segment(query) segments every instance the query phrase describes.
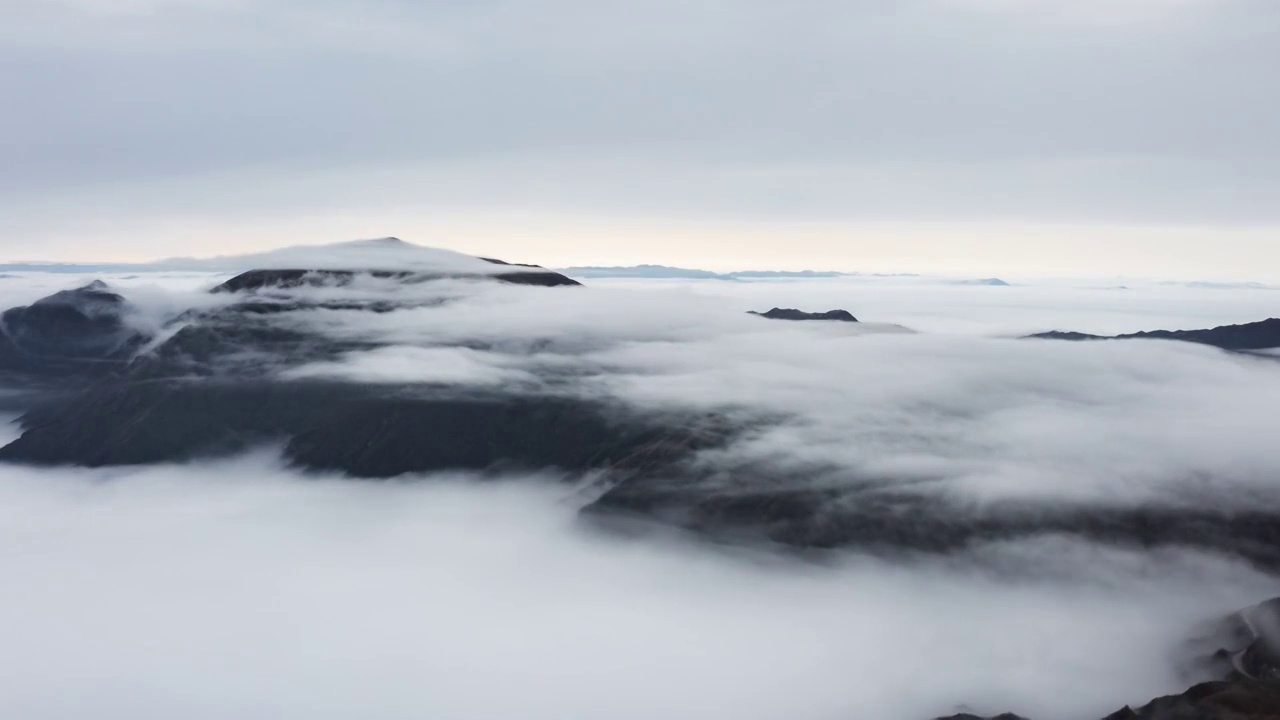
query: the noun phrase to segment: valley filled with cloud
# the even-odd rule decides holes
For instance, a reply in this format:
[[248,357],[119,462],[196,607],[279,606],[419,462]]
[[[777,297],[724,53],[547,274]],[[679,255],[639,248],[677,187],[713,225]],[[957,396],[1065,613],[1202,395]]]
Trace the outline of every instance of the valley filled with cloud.
[[[1246,323],[1270,317],[1275,288],[1049,278],[991,287],[935,276],[752,280],[590,280],[586,286],[527,285],[541,271],[380,241],[243,259],[203,271],[153,270],[90,276],[22,272],[0,279],[4,307],[21,306],[100,277],[120,300],[122,357],[108,374],[89,364],[72,390],[6,373],[7,445],[0,470],[0,712],[19,718],[316,717],[556,718],[927,718],[959,712],[1017,712],[1044,719],[1093,718],[1187,688],[1184,644],[1197,626],[1273,596],[1280,557],[1271,539],[1280,515],[1274,416],[1280,373],[1274,356],[1157,339],[1075,343],[1025,337],[1052,329],[1108,334]],[[774,306],[850,310],[861,322],[786,322],[748,315]],[[287,270],[305,259],[316,272],[243,288],[227,281],[241,269]],[[349,266],[380,271],[325,275]]]

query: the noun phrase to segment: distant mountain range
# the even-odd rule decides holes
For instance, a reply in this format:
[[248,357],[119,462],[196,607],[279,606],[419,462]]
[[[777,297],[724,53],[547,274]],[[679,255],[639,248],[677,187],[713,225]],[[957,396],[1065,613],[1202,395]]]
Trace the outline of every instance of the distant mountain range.
[[[915,273],[863,273],[807,270],[793,271],[760,270],[738,271],[719,273],[707,270],[648,264],[631,266],[588,266],[564,268],[559,271],[570,276],[586,279],[619,278],[646,279],[703,279],[728,281],[782,279],[818,279],[848,277],[922,277]],[[1012,285],[999,278],[991,277],[978,279],[946,281],[952,284],[965,285],[1006,287]]]
[[[304,257],[294,255],[299,249],[286,249],[248,255],[205,258],[177,257],[142,263],[74,263],[40,262],[0,263],[0,280],[10,277],[12,273],[46,273],[83,275],[163,272],[176,273],[199,273],[218,272],[234,274],[247,269],[263,266],[261,260],[278,263],[287,257],[305,265]],[[580,279],[666,279],[744,281],[779,279],[887,278],[927,278],[919,273],[871,273],[811,270],[748,270],[723,272],[654,264],[640,264],[629,266],[579,266],[560,268],[557,272]],[[1192,280],[1149,281],[1157,286],[1181,287],[1205,290],[1275,290],[1280,286],[1248,281],[1234,282]],[[967,279],[961,278],[932,277],[941,284],[998,287],[1010,287],[1016,284],[997,277]],[[393,237],[358,242],[375,246],[402,242]],[[1135,289],[1127,284],[1096,289],[1128,290]]]
[[[66,274],[114,274],[130,272],[182,271],[188,270],[200,272],[200,268],[173,268],[153,263],[60,263],[30,262],[0,264],[0,269],[5,273],[29,273],[36,272]],[[6,274],[0,278],[14,277]]]
[[712,279],[725,280],[791,278],[831,278],[848,276],[852,273],[807,270],[799,271],[740,271],[721,273],[706,270],[647,264],[631,266],[587,266],[566,268],[559,270],[564,274],[585,278],[633,278],[656,279]]

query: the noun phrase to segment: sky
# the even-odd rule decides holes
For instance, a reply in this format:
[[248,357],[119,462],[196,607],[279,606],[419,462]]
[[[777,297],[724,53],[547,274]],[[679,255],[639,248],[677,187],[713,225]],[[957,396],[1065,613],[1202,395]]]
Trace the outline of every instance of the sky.
[[414,242],[550,265],[662,263],[722,270],[756,268],[1021,274],[1130,275],[1215,279],[1280,280],[1280,79],[1280,6],[1270,0],[699,0],[475,0],[465,3],[430,0],[0,0],[0,96],[11,111],[0,114],[0,258],[8,260],[133,260],[255,251],[285,245],[394,235]]

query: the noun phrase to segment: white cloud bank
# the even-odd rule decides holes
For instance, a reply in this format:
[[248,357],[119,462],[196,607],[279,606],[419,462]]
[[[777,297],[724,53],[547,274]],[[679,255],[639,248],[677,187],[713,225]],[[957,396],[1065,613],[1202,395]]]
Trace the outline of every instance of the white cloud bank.
[[923,720],[966,703],[987,712],[1012,708],[1048,720],[1101,716],[1124,704],[1181,688],[1167,660],[1194,621],[1258,600],[1272,583],[1232,564],[1192,556],[1140,557],[1070,545],[990,549],[981,560],[894,566],[852,557],[832,568],[781,564],[651,539],[640,542],[598,536],[575,523],[573,498],[550,484],[479,484],[463,476],[418,482],[368,483],[294,478],[262,457],[208,465],[86,472],[0,468],[0,596],[0,714],[31,719],[276,717],[281,718],[554,718],[779,720],[783,718]]
[[[487,485],[461,475],[375,484],[300,477],[262,456],[205,464],[101,471],[0,469],[0,715],[33,719],[114,718],[502,718],[925,720],[967,703],[984,714],[1012,710],[1043,720],[1080,720],[1186,687],[1169,662],[1194,622],[1274,595],[1274,581],[1225,558],[1170,552],[1129,552],[1051,539],[978,549],[966,556],[888,564],[849,553],[832,566],[810,567],[655,538],[629,542],[593,534],[574,519],[581,498],[566,486],[527,478]],[[969,504],[1025,499],[1048,503],[1276,508],[1274,398],[1280,396],[1280,365],[1202,347],[1164,342],[1072,344],[1008,340],[1039,308],[1056,307],[1048,325],[1098,331],[1152,318],[1151,326],[1196,325],[1205,317],[1256,320],[1271,291],[1174,288],[1115,291],[936,286],[914,281],[902,286],[796,283],[530,289],[454,281],[434,287],[448,302],[382,313],[306,309],[267,317],[272,322],[385,346],[281,372],[381,382],[449,382],[615,397],[648,408],[725,409],[788,419],[733,446],[731,460],[787,466],[826,462],[851,473],[929,481],[913,486]],[[785,323],[745,315],[773,304],[847,308],[866,319],[906,323],[932,332],[904,335],[889,324]],[[141,282],[123,290],[155,313],[178,297]],[[309,297],[384,299],[385,286],[307,289]],[[552,376],[577,378],[576,385],[539,385]]]
[[[1261,319],[1275,291],[1153,287],[1137,290],[958,287],[914,279],[877,293],[882,284],[849,282],[722,283],[604,286],[543,292],[474,283],[452,285],[448,302],[378,314],[348,310],[291,312],[286,322],[345,341],[393,343],[394,347],[349,353],[337,366],[329,362],[288,370],[289,377],[340,376],[346,379],[433,383],[445,376],[479,386],[537,389],[535,378],[549,379],[543,391],[566,392],[563,377],[576,377],[566,390],[655,410],[726,411],[787,419],[708,458],[715,461],[768,463],[791,470],[829,465],[852,477],[897,478],[971,502],[1026,500],[1093,504],[1193,506],[1206,502],[1235,509],[1280,505],[1274,491],[1280,451],[1273,438],[1274,397],[1280,397],[1280,368],[1270,359],[1229,354],[1210,347],[1167,341],[1070,343],[976,334],[976,330],[1096,329],[1140,321],[1183,327],[1208,313],[1242,322]],[[880,315],[864,312],[860,300],[882,307],[901,297],[906,311],[885,310],[890,319],[929,319],[952,332],[911,333],[892,323],[783,322],[748,316],[745,309],[794,304],[787,297],[822,301],[806,309],[846,308],[871,321]],[[1051,308],[1053,299],[1079,302],[1051,309],[1048,321],[1031,319],[1038,308]],[[1225,294],[1207,311],[1197,303],[1214,292]]]

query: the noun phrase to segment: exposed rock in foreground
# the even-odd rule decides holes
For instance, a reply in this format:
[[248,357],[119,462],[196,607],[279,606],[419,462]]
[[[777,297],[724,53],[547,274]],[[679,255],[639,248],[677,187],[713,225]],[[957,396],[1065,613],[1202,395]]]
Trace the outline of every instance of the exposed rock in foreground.
[[1032,338],[1071,341],[1121,340],[1132,339],[1155,339],[1174,340],[1214,346],[1225,350],[1240,351],[1250,351],[1280,348],[1280,317],[1247,324],[1222,326],[1210,329],[1175,331],[1160,330],[1112,336],[1101,336],[1075,332],[1054,331],[1028,336]]
[[1274,720],[1280,717],[1280,686],[1249,680],[1200,684],[1180,695],[1160,698],[1137,710],[1127,707],[1109,716],[1103,720]]
[[796,309],[776,307],[766,312],[748,311],[751,314],[770,319],[781,320],[806,321],[811,320],[824,321],[858,322],[857,318],[847,311],[839,309],[825,312],[807,312]]
[[[1108,716],[1104,720],[1280,720],[1280,597],[1234,614],[1216,623],[1190,642],[1184,670],[1193,686],[1184,693],[1157,699],[1138,709],[1126,707]],[[965,714],[938,720],[985,720],[979,717]],[[1015,715],[1001,715],[989,720],[1027,720]]]
[[[1280,686],[1248,680],[1231,682],[1215,682],[1198,685],[1181,694],[1157,699],[1137,710],[1126,707],[1101,720],[1275,720],[1280,718]],[[936,720],[1029,720],[1018,715],[1006,714],[988,718],[967,714],[962,714]]]

